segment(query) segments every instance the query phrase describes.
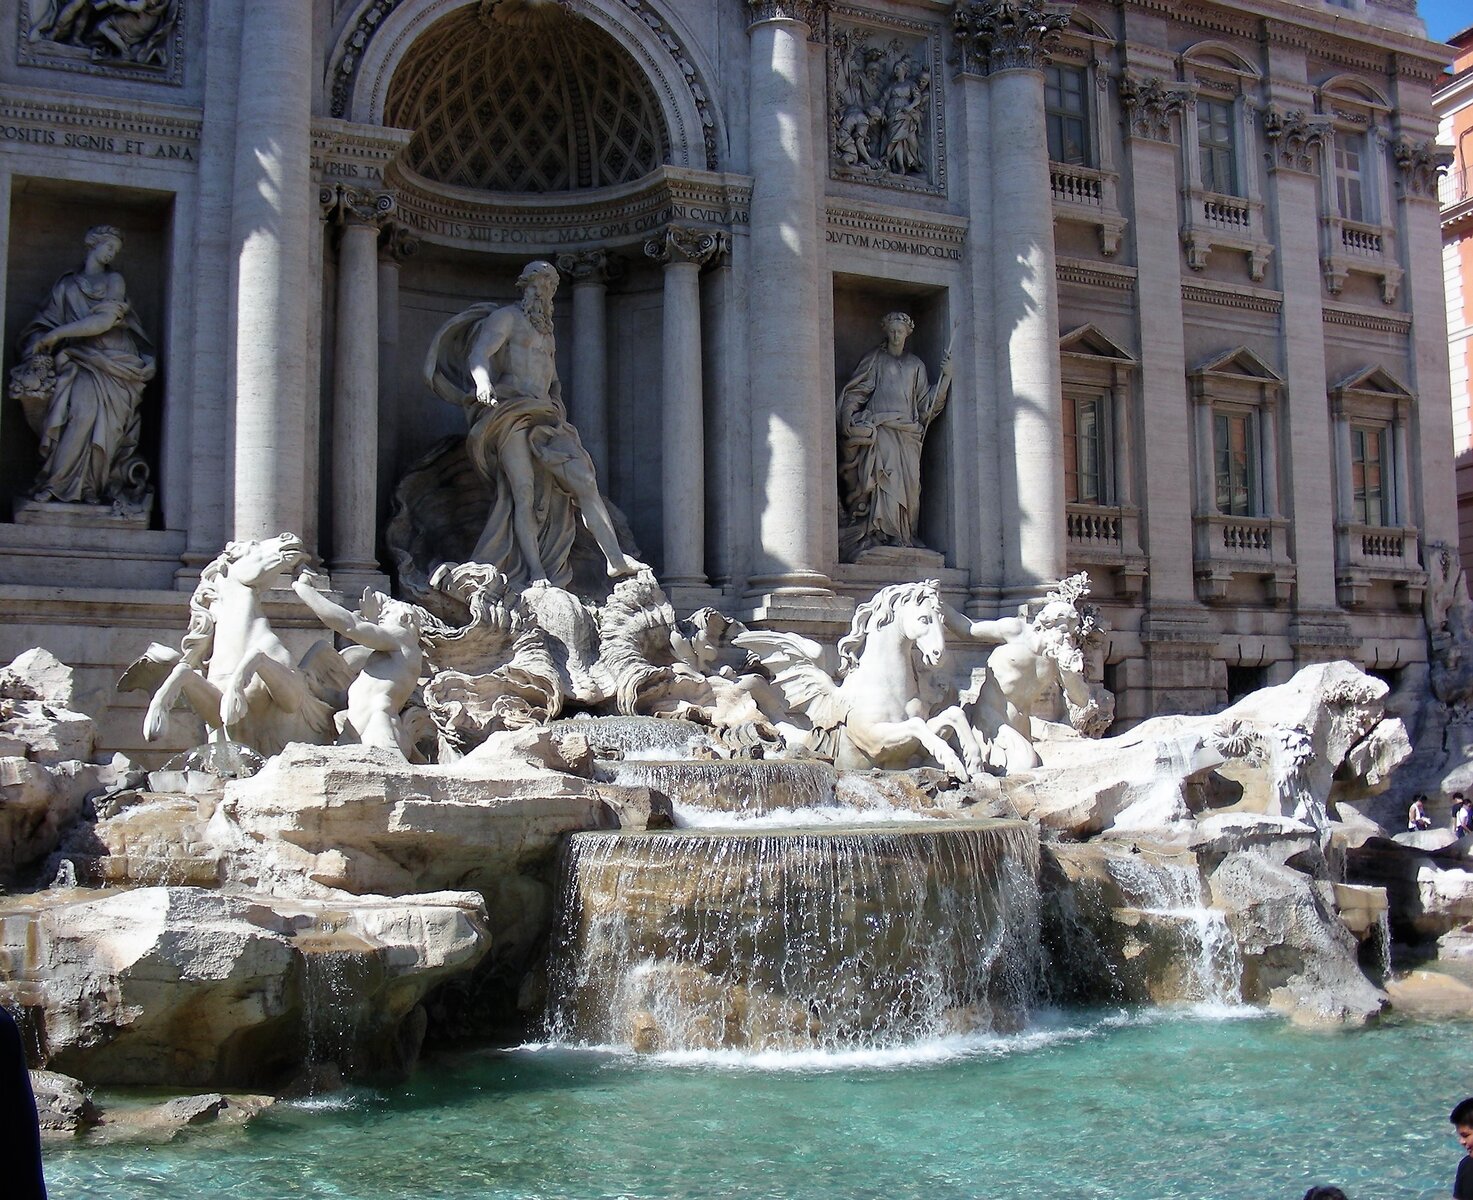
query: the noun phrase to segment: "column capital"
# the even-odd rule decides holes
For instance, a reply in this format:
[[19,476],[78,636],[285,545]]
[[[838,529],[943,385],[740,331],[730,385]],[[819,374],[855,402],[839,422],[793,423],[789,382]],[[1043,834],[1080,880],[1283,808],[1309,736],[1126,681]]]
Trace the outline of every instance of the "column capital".
[[1454,155],[1450,148],[1430,141],[1420,141],[1404,135],[1398,138],[1392,146],[1402,199],[1420,198],[1436,201],[1440,176],[1453,165]]
[[417,230],[403,221],[391,216],[382,221],[379,238],[379,251],[381,261],[400,263],[417,254],[420,245]]
[[790,20],[806,25],[810,31],[810,39],[821,40],[821,33],[829,7],[829,0],[745,0],[749,15],[749,32],[758,25],[777,20]]
[[1262,114],[1262,123],[1266,137],[1275,148],[1272,169],[1292,170],[1309,174],[1314,174],[1314,152],[1322,149],[1329,122],[1314,119],[1301,110],[1283,110],[1271,104]]
[[957,0],[953,13],[953,28],[959,51],[961,73],[981,75],[1012,69],[1040,70],[1048,64],[1068,22],[1069,8],[1058,8],[1031,0]]
[[1172,141],[1171,118],[1182,110],[1186,102],[1184,90],[1163,83],[1158,77],[1142,78],[1126,72],[1120,76],[1117,84],[1120,100],[1128,115],[1129,124],[1128,133],[1132,138],[1169,143]]
[[699,267],[729,251],[731,243],[730,235],[722,231],[672,225],[666,227],[662,233],[645,241],[644,251],[647,256],[663,265],[690,263]]
[[555,264],[561,276],[569,281],[576,287],[580,285],[605,285],[622,277],[626,267],[621,257],[604,249],[592,249],[559,254],[556,259]]
[[323,186],[319,192],[319,201],[328,222],[342,226],[378,226],[393,215],[397,207],[394,197],[387,192],[375,193],[336,184]]

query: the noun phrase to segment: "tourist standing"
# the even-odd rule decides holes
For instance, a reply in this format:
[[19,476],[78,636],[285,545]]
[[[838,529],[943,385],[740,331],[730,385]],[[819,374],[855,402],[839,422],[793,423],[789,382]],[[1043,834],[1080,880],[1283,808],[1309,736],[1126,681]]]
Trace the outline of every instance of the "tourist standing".
[[3,1164],[7,1183],[5,1195],[16,1200],[46,1200],[47,1195],[43,1175],[38,1117],[20,1032],[10,1012],[0,1005],[0,1160]]
[[1455,808],[1453,820],[1453,831],[1460,840],[1473,829],[1473,807],[1463,797],[1462,793],[1456,793],[1454,797]]
[[1426,798],[1424,794],[1418,793],[1415,797],[1408,811],[1407,826],[1409,831],[1418,831],[1427,830],[1432,827],[1432,821],[1428,813],[1425,802]]

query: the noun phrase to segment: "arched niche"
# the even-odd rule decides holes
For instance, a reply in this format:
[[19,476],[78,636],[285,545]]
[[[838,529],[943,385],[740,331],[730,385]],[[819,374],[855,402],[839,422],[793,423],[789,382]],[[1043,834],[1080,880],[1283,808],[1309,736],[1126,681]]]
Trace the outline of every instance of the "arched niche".
[[[640,67],[658,106],[668,138],[667,161],[671,166],[716,171],[724,168],[728,156],[726,127],[707,83],[714,73],[688,35],[669,0],[551,0],[558,9],[599,26]],[[482,0],[361,0],[341,26],[329,60],[328,85],[331,115],[361,124],[383,125],[393,79],[415,44],[445,18],[463,9],[480,16],[492,8]]]

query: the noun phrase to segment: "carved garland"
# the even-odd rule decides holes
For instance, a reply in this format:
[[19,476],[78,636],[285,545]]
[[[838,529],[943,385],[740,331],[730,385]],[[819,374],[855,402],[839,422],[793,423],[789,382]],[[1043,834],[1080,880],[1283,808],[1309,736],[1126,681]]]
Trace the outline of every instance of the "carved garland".
[[1418,141],[1403,135],[1393,145],[1393,155],[1405,195],[1436,199],[1439,176],[1451,167],[1455,157],[1450,149],[1429,141]]
[[1030,0],[959,0],[952,16],[962,73],[981,74],[1011,69],[1041,70],[1050,61],[1052,52],[1061,40],[1069,19],[1067,9],[1058,9]]
[[[715,112],[699,73],[683,45],[657,13],[643,0],[622,0],[623,4],[660,42],[671,55],[692,98],[701,121],[706,170],[719,170]],[[331,115],[345,117],[357,73],[369,44],[385,21],[405,0],[374,0],[361,13],[332,72],[331,93]],[[566,8],[572,0],[558,0]]]
[[1322,150],[1325,134],[1325,124],[1309,119],[1303,110],[1282,111],[1276,106],[1271,106],[1263,112],[1262,122],[1266,137],[1277,147],[1280,166],[1308,173],[1313,170],[1313,151]]
[[1181,90],[1165,85],[1157,78],[1141,79],[1129,74],[1122,74],[1118,82],[1118,90],[1121,102],[1128,115],[1131,136],[1162,142],[1172,142],[1172,116],[1180,112],[1185,102],[1186,96]]

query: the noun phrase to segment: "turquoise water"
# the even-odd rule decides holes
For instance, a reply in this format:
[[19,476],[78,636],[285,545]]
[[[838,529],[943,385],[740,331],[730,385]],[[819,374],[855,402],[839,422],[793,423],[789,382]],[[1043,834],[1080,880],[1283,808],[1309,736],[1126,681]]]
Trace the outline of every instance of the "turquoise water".
[[1468,1024],[1407,1024],[1357,1032],[1307,1032],[1268,1018],[1212,1020],[1156,1011],[1057,1015],[1012,1038],[963,1038],[900,1052],[756,1059],[707,1054],[654,1060],[616,1054],[533,1048],[432,1059],[407,1086],[277,1107],[249,1128],[191,1131],[164,1147],[85,1146],[48,1150],[48,1180],[54,1200],[225,1197],[259,1200],[301,1196],[431,1200],[782,1197],[786,1200],[1008,1198],[1297,1200],[1311,1183],[1337,1183],[1354,1200],[1447,1197],[1458,1153],[1445,1113],[1473,1087]]

